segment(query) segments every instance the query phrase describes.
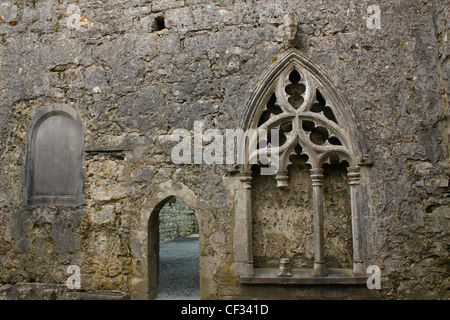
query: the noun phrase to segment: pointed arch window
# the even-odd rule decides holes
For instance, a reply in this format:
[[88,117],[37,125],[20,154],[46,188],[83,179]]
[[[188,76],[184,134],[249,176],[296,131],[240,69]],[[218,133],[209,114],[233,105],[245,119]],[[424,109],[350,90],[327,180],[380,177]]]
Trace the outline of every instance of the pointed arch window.
[[[301,155],[307,157],[307,164],[311,165],[310,174],[312,186],[314,249],[314,266],[311,271],[289,278],[291,282],[303,282],[307,279],[325,278],[329,281],[337,283],[361,282],[364,271],[361,247],[361,238],[360,218],[361,212],[360,167],[368,164],[365,143],[347,102],[320,68],[295,48],[291,48],[271,66],[253,94],[242,119],[241,127],[245,133],[254,129],[258,134],[256,139],[243,136],[239,140],[240,146],[244,146],[243,165],[239,168],[242,187],[237,194],[235,221],[235,252],[236,270],[242,282],[251,283],[286,281],[263,274],[254,268],[252,248],[252,207],[251,203],[252,177],[252,165],[257,164],[268,169],[269,174],[274,174],[278,188],[287,188],[289,179],[288,166],[292,164],[289,159],[292,155]],[[337,276],[329,277],[329,273],[325,265],[323,208],[323,195],[324,165],[332,160],[345,161],[349,164],[348,171],[352,222],[353,269],[350,273],[345,270]]]

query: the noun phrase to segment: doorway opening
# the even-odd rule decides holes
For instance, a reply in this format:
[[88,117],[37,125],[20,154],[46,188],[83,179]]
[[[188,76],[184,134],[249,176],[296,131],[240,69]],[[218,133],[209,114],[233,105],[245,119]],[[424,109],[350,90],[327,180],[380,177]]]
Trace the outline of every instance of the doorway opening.
[[199,258],[199,229],[197,219],[192,209],[184,202],[180,199],[175,197],[170,197],[163,201],[154,210],[150,218],[149,229],[149,295],[150,299],[162,300],[195,300],[200,299]]

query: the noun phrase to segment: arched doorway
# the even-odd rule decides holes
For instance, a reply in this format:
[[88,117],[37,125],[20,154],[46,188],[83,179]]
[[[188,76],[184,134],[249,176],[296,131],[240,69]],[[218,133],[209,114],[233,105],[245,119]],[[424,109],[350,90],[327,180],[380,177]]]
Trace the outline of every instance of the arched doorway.
[[184,202],[181,199],[171,196],[157,204],[150,217],[149,226],[148,246],[149,250],[148,268],[149,282],[149,299],[171,300],[182,299],[200,299],[199,272],[199,247],[198,222],[193,210]]

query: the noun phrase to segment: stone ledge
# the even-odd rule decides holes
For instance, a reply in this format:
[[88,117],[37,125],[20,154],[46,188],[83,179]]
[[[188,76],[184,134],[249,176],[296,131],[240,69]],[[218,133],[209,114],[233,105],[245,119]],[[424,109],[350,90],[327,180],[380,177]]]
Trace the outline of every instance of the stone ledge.
[[282,277],[278,276],[279,269],[275,268],[255,268],[255,275],[250,277],[246,276],[240,276],[240,284],[270,284],[293,285],[366,285],[367,277],[363,276],[353,276],[351,269],[328,269],[328,276],[322,277],[316,277],[312,275],[312,269],[291,269],[292,276],[288,277]]
[[59,284],[35,283],[18,283],[10,285],[0,285],[0,300],[129,300],[130,296],[129,293],[116,291],[74,291],[67,289],[67,285]]
[[129,300],[131,296],[127,293],[116,291],[93,291],[91,292],[84,292],[80,294],[79,299],[82,300]]

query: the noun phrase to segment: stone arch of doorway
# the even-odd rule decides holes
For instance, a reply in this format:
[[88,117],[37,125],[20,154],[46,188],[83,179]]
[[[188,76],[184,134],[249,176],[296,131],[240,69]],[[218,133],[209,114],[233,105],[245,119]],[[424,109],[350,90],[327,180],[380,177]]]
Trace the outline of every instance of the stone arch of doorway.
[[[154,243],[151,238],[156,239],[157,233],[151,232],[151,228],[154,228],[154,221],[158,216],[161,209],[168,201],[174,198],[178,198],[188,205],[194,212],[198,225],[200,241],[200,250],[202,247],[202,228],[200,216],[199,200],[195,193],[184,184],[171,180],[159,185],[155,196],[144,200],[143,210],[137,218],[135,226],[132,232],[132,246],[131,246],[133,265],[133,277],[130,283],[130,287],[131,299],[140,300],[152,299],[156,296],[155,279],[155,271],[157,266],[151,258],[151,247]],[[200,255],[200,266],[202,262],[202,258]]]

